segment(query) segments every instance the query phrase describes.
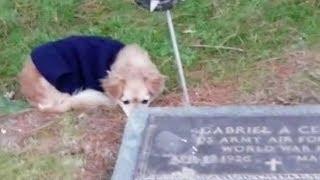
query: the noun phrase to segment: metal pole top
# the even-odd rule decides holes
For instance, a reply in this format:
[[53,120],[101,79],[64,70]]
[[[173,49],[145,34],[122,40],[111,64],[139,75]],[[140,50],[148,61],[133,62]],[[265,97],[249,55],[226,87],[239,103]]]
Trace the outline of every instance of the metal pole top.
[[138,5],[151,11],[151,12],[156,11],[165,11],[171,9],[174,5],[178,3],[179,0],[135,0],[135,1]]

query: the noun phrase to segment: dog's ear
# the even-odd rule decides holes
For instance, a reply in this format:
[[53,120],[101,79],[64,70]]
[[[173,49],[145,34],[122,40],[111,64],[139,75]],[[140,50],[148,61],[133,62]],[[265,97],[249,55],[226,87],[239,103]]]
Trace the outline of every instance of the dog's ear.
[[125,84],[125,80],[119,77],[113,77],[111,76],[107,78],[102,80],[101,83],[102,83],[102,87],[105,93],[109,96],[114,99],[118,99],[121,98]]
[[165,84],[166,76],[163,75],[159,73],[153,73],[151,74],[147,74],[149,75],[145,77],[145,81],[148,89],[153,96],[156,96],[160,94],[163,90],[165,86]]

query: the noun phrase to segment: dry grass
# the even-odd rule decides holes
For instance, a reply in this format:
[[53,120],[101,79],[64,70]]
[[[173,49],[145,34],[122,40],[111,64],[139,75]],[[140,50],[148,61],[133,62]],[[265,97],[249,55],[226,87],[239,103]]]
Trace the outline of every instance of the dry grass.
[[306,50],[304,51],[298,51],[287,53],[280,57],[267,60],[258,64],[254,68],[257,75],[244,76],[241,80],[242,89],[241,94],[240,103],[251,104],[281,104],[285,105],[306,103],[309,104],[320,103],[320,74],[319,76],[320,68],[320,57],[318,53]]

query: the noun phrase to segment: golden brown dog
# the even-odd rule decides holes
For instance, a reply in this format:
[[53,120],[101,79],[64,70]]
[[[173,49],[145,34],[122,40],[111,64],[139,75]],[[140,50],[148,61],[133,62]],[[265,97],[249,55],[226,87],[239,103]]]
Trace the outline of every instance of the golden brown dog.
[[73,94],[63,93],[58,90],[45,79],[37,69],[30,57],[26,62],[19,76],[19,80],[21,87],[21,91],[23,94],[32,105],[43,111],[58,112],[64,112],[72,109],[97,107],[102,105],[107,106],[118,104],[124,111],[129,116],[133,109],[142,106],[148,106],[163,90],[165,82],[165,78],[151,61],[147,52],[137,45],[133,44],[131,45],[127,45],[119,52],[106,77],[100,80],[104,92],[91,89],[85,89]]

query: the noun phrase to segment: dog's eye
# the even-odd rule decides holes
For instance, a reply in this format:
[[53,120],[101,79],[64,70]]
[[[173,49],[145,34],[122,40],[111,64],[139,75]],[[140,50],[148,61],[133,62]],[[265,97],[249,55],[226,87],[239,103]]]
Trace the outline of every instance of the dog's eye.
[[146,100],[142,100],[141,102],[142,104],[146,104],[150,101]]
[[128,100],[123,101],[124,104],[129,104],[131,102]]

